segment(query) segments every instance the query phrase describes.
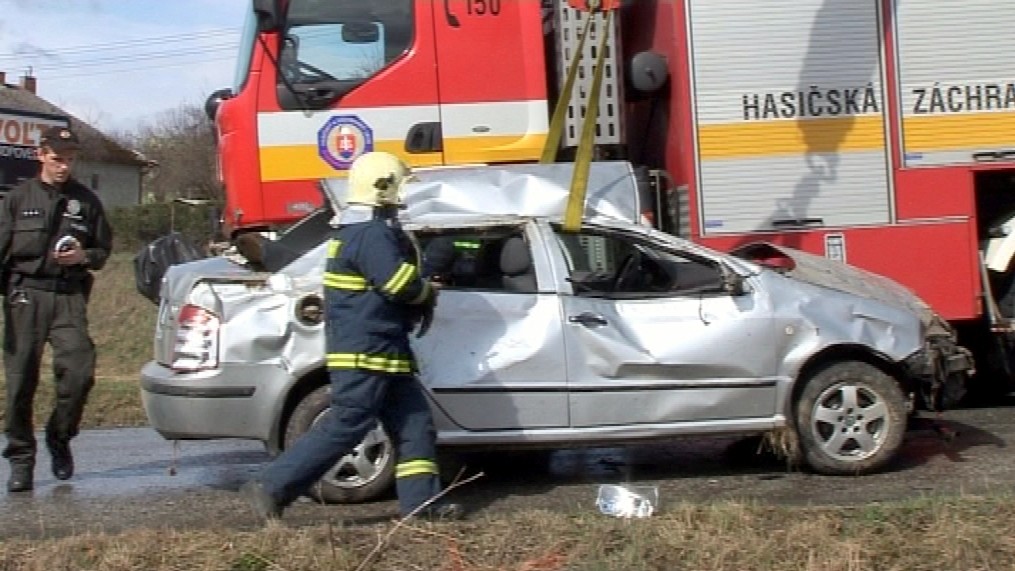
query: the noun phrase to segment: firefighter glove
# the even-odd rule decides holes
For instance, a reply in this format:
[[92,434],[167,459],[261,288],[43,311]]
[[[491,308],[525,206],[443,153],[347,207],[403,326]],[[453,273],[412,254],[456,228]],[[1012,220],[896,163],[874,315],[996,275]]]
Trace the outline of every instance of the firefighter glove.
[[438,285],[430,283],[430,293],[424,301],[413,308],[415,310],[414,321],[417,325],[416,333],[416,337],[419,338],[425,335],[431,326],[434,318],[434,313],[437,302],[438,292]]

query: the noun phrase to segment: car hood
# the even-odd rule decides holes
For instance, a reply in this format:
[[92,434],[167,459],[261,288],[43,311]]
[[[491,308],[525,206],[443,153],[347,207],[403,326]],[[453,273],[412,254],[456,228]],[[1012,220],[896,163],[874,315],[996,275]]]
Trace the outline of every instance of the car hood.
[[894,280],[847,264],[788,247],[765,242],[751,243],[732,251],[731,255],[774,270],[791,279],[904,308],[919,316],[925,325],[940,320],[930,306],[913,292]]

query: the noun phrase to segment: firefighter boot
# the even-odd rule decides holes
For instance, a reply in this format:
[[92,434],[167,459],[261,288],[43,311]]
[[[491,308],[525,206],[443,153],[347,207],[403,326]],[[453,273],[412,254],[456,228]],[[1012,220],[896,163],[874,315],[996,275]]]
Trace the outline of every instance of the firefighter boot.
[[73,476],[74,470],[74,462],[69,443],[59,441],[51,437],[47,437],[46,441],[51,457],[51,466],[54,477],[59,480],[68,480]]
[[460,520],[464,517],[465,513],[464,507],[460,504],[456,503],[444,503],[435,505],[423,510],[419,514],[419,518],[433,522],[447,522]]
[[10,467],[11,473],[7,485],[8,492],[11,493],[25,492],[33,489],[33,479],[34,465],[26,463],[12,463]]
[[255,480],[250,480],[244,484],[240,489],[240,493],[244,499],[259,518],[266,521],[277,520],[281,518],[283,507],[266,491],[261,483]]

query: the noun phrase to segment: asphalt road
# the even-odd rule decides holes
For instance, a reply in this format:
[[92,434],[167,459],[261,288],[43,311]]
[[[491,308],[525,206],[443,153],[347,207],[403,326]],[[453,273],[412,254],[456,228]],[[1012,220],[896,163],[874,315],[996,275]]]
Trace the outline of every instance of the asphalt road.
[[[475,518],[532,507],[576,512],[594,512],[598,484],[623,482],[659,487],[662,511],[669,502],[735,499],[778,504],[826,504],[849,505],[918,496],[1011,492],[1015,483],[1015,411],[1015,399],[991,408],[956,410],[944,414],[945,425],[958,433],[950,442],[924,422],[911,429],[898,461],[884,473],[860,477],[826,477],[790,470],[772,459],[753,455],[754,445],[721,438],[685,440],[668,445],[555,452],[551,455],[517,453],[492,459],[472,458],[472,469],[483,467],[484,477],[456,491],[455,499],[466,504]],[[0,537],[52,537],[88,531],[112,532],[141,527],[182,529],[195,528],[222,528],[249,529],[259,525],[236,494],[239,485],[258,470],[268,457],[259,443],[228,441],[170,443],[164,440],[150,429],[86,430],[73,442],[78,472],[69,482],[59,482],[51,477],[47,454],[40,453],[34,492],[0,496]],[[395,502],[391,499],[355,506],[322,506],[303,500],[285,512],[288,525],[307,525],[342,520],[349,524],[377,522],[396,516]],[[6,482],[9,466],[1,462],[0,481]]]

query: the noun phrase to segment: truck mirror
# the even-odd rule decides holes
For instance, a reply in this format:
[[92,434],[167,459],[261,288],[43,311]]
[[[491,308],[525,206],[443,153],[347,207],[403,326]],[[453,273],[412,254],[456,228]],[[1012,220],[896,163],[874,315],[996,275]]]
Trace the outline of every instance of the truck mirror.
[[205,102],[204,109],[206,114],[210,120],[214,123],[217,111],[222,101],[231,98],[233,94],[231,88],[224,88],[215,91],[209,95]]
[[296,60],[300,42],[299,37],[288,33],[283,39],[281,53],[281,57],[290,57],[294,61]]
[[347,43],[352,44],[372,44],[378,42],[380,36],[377,25],[372,22],[347,22],[342,25],[342,40]]
[[664,85],[668,79],[668,69],[666,60],[662,55],[649,51],[644,51],[633,56],[628,66],[631,85],[638,91],[644,93],[651,93],[656,91]]
[[253,0],[253,8],[258,20],[258,32],[269,32],[277,30],[280,26],[277,0]]

